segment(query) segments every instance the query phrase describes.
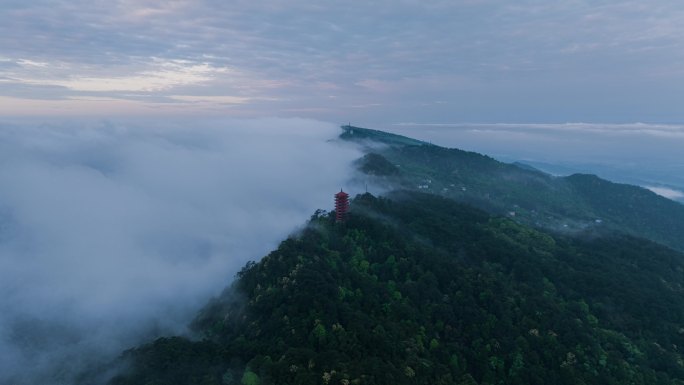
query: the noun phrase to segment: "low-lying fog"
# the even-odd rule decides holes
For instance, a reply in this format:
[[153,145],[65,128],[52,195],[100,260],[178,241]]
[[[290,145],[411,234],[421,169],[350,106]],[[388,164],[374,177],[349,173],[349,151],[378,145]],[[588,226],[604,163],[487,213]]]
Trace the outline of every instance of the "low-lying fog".
[[38,124],[26,122],[0,123],[0,318],[0,384],[36,384],[69,383],[73,373],[83,367],[111,357],[145,339],[166,333],[181,333],[198,308],[227,285],[246,261],[264,256],[319,208],[331,209],[332,196],[350,178],[350,163],[361,155],[351,146],[329,141],[339,134],[336,125],[306,120],[263,119],[259,120],[157,122],[153,121],[90,123],[81,122]]

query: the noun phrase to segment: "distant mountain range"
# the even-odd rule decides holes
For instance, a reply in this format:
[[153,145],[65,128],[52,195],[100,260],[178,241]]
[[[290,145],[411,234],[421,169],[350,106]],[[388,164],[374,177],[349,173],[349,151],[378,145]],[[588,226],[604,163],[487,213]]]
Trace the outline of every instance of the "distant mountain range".
[[248,263],[220,296],[209,301],[193,322],[191,335],[161,338],[126,352],[107,368],[97,368],[82,378],[85,385],[102,373],[117,372],[108,384],[198,384],[227,385],[322,384],[326,385],[443,384],[472,385],[521,384],[684,384],[684,254],[665,245],[682,250],[682,206],[639,187],[612,183],[591,175],[578,174],[558,179],[528,166],[502,163],[483,155],[438,146],[374,130],[345,126],[341,139],[359,142],[368,152],[357,163],[362,180],[384,189],[383,198],[364,193],[353,199],[347,221],[335,222],[335,213],[320,210],[313,214],[306,228],[283,241],[278,248],[258,262]]
[[504,163],[477,153],[445,148],[393,134],[351,126],[343,126],[342,139],[360,143],[366,147],[367,154],[359,163],[359,168],[366,176],[365,181],[378,184],[387,189],[407,189],[437,194],[478,207],[496,215],[507,215],[524,224],[565,232],[606,232],[617,231],[646,238],[680,250],[684,250],[684,205],[658,195],[642,187],[610,182],[593,175],[575,174],[565,177],[556,177],[520,163]]

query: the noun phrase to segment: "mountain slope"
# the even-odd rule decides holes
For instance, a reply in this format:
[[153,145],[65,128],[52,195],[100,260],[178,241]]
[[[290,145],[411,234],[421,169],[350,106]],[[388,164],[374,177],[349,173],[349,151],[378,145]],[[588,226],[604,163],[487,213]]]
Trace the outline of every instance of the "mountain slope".
[[[442,195],[464,203],[468,203],[494,214],[511,216],[518,222],[538,227],[567,232],[597,231],[602,232],[618,231],[640,237],[644,237],[671,247],[684,251],[684,205],[667,199],[641,187],[613,183],[594,176],[577,174],[567,177],[554,177],[537,170],[501,162],[481,154],[454,149],[449,149],[391,134],[384,136],[372,129],[366,136],[366,128],[343,126],[341,138],[366,145],[367,156],[360,160],[359,169],[367,175],[364,181],[379,184],[391,189],[402,188]],[[390,175],[368,172],[381,163],[392,164],[398,171]],[[369,139],[384,146],[368,146]]]
[[681,254],[648,241],[622,236],[579,240],[541,232],[434,195],[400,191],[387,200],[366,194],[355,199],[349,222],[336,225],[331,214],[317,213],[302,233],[290,238],[258,263],[250,263],[241,271],[231,289],[210,303],[193,324],[200,338],[199,342],[177,337],[161,339],[126,353],[125,358],[131,362],[130,371],[112,380],[112,384],[494,384],[684,384],[684,370],[679,346],[684,346],[684,258]]

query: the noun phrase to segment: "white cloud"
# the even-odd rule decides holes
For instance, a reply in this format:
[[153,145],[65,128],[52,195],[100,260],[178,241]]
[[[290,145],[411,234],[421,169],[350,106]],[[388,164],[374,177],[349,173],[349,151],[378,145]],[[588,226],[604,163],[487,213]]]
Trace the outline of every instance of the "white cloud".
[[666,198],[674,200],[678,200],[684,198],[684,192],[677,190],[669,188],[652,186],[643,186],[653,192]]
[[49,66],[49,63],[43,62],[39,62],[26,59],[21,59],[17,61],[17,65],[18,64],[25,67],[34,67],[45,68]]

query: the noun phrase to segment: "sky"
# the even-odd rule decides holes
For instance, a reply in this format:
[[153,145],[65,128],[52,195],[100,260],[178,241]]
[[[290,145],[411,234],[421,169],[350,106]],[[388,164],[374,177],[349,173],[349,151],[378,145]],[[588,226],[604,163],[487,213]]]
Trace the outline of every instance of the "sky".
[[571,122],[614,123],[684,123],[684,30],[684,4],[675,0],[633,1],[462,0],[290,1],[148,0],[3,0],[0,9],[0,116],[26,116],[211,115],[235,117],[298,117],[384,128],[403,123],[561,123]]

